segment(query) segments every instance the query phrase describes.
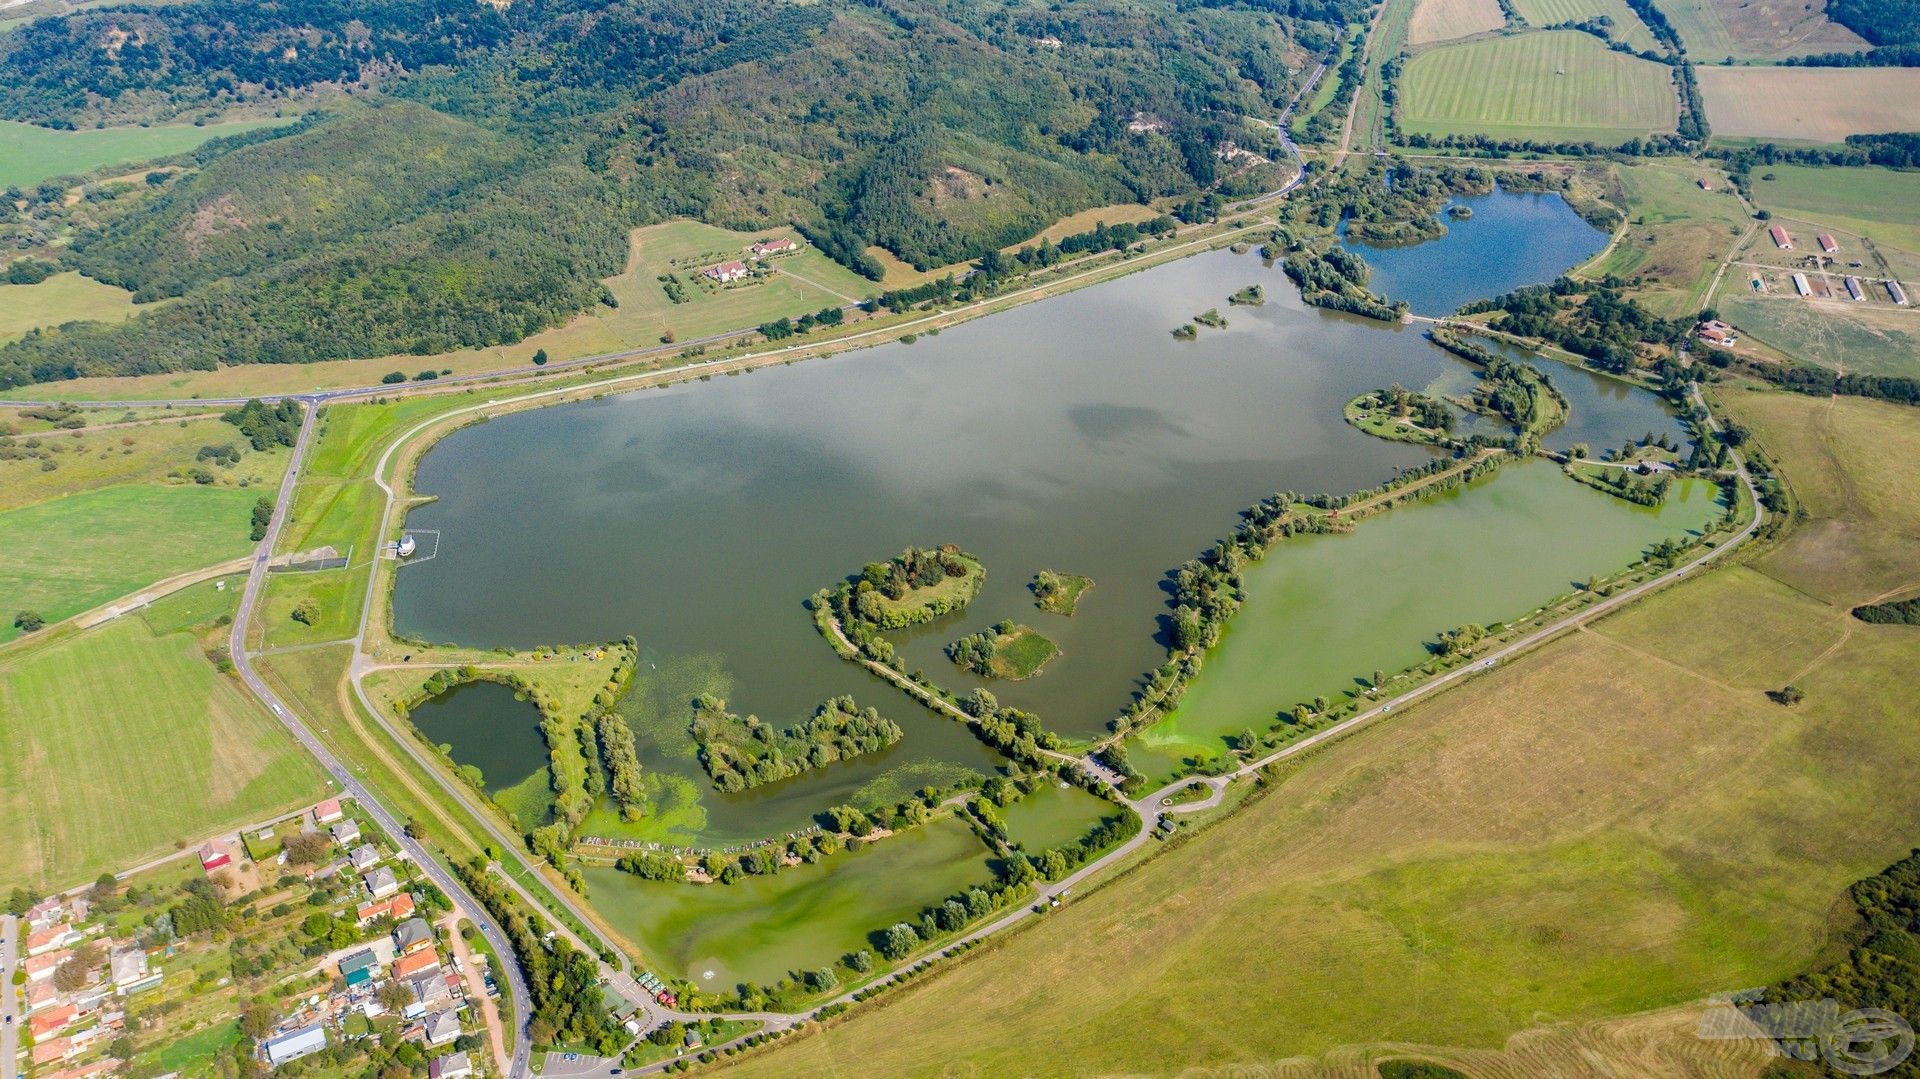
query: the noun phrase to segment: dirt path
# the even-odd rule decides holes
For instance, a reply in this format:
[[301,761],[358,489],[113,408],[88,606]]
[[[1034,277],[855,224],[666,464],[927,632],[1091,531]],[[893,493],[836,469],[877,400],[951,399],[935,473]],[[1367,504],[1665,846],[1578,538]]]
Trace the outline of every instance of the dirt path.
[[488,1070],[495,1076],[505,1076],[510,1058],[506,1048],[505,1033],[496,1000],[487,994],[484,981],[480,974],[476,953],[458,931],[459,918],[454,914],[449,914],[442,921],[453,952],[459,962],[467,988],[469,998],[478,1009],[487,1029],[488,1043],[492,1058],[492,1067]]

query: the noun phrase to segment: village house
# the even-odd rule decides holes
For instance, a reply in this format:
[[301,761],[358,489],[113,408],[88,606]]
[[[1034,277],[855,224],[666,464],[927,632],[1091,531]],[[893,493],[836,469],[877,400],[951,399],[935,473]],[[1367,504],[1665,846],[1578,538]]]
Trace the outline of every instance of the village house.
[[32,1063],[37,1066],[69,1059],[82,1051],[83,1046],[76,1045],[72,1039],[62,1037],[41,1041],[36,1041],[33,1047],[31,1057]]
[[25,999],[28,1015],[61,1002],[61,995],[50,979],[31,984],[26,988]]
[[49,980],[60,963],[64,961],[71,953],[70,949],[62,948],[55,951],[29,957],[20,964],[20,969],[24,971],[30,983],[41,983]]
[[46,929],[64,920],[64,908],[60,897],[51,897],[33,905],[27,910],[26,919],[30,931]]
[[346,986],[350,988],[354,986],[369,983],[377,971],[378,961],[374,952],[370,949],[363,949],[340,960],[338,968]]
[[799,250],[799,244],[791,238],[781,237],[775,239],[757,242],[751,246],[751,253],[757,258],[763,258],[768,256]]
[[373,870],[365,875],[364,883],[371,898],[375,900],[384,899],[398,891],[399,885],[394,872],[388,868],[382,867]]
[[395,979],[405,979],[437,969],[441,963],[437,954],[431,947],[398,958],[393,962],[392,972]]
[[28,1023],[29,1032],[36,1041],[66,1029],[79,1018],[79,1008],[74,1003],[65,1003],[31,1016]]
[[29,957],[39,956],[60,949],[68,948],[82,940],[82,935],[70,926],[63,923],[34,932],[28,936],[26,944],[26,952]]
[[95,1079],[109,1074],[121,1067],[124,1062],[113,1058],[107,1058],[81,1067],[58,1071],[44,1077],[42,1079]]
[[429,1079],[469,1079],[473,1074],[473,1068],[468,1052],[456,1052],[434,1059],[429,1066]]
[[1700,340],[1710,345],[1728,349],[1738,342],[1738,334],[1731,325],[1719,320],[1708,320],[1699,326],[1697,336]]
[[357,912],[358,921],[362,926],[384,915],[400,920],[411,916],[416,908],[411,894],[402,893],[386,901],[371,903],[360,907]]
[[449,978],[436,971],[411,979],[405,983],[414,998],[414,1004],[408,1007],[404,1013],[409,1017],[414,1017],[429,1011],[443,1010],[455,1002],[454,988],[449,984]]
[[457,1014],[451,1010],[444,1010],[430,1015],[425,1024],[425,1034],[426,1044],[431,1047],[438,1047],[455,1041],[460,1036],[460,1025]]
[[432,947],[433,935],[430,925],[423,918],[413,917],[396,926],[392,934],[398,954],[405,956]]
[[362,835],[358,822],[350,819],[338,822],[331,829],[332,839],[344,848],[358,841]]
[[743,261],[731,260],[709,268],[702,272],[704,276],[721,284],[725,284],[744,279],[749,275],[749,269]]
[[151,970],[147,955],[142,949],[135,947],[110,956],[110,973],[115,990],[123,995],[129,995],[156,987],[161,983],[162,973]]
[[343,819],[344,815],[340,801],[336,799],[329,799],[314,806],[311,812],[312,818],[316,826],[323,827]]
[[358,872],[364,872],[379,863],[381,857],[375,847],[369,844],[361,844],[350,852],[349,861],[353,869]]
[[211,874],[217,870],[232,865],[232,854],[227,844],[219,840],[213,840],[204,845],[199,852],[199,860],[205,873]]

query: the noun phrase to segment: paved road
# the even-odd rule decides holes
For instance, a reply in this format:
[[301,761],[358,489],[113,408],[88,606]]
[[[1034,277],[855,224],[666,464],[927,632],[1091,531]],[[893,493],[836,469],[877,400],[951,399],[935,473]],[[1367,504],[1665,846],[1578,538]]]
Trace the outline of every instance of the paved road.
[[306,411],[266,534],[257,549],[232,627],[230,645],[234,665],[244,684],[321,764],[346,794],[353,796],[433,882],[466,911],[502,959],[512,988],[513,1022],[520,1032],[509,1074],[514,1079],[530,1076],[528,1025],[530,992],[509,942],[483,906],[426,849],[406,834],[403,826],[258,675],[246,647],[247,631],[265,584],[269,560],[292,506],[293,492],[317,427],[318,401],[302,398]]
[[0,998],[4,999],[0,1006],[0,1079],[13,1079],[18,1073],[18,1061],[19,989],[14,986],[13,979],[17,964],[20,933],[20,919],[10,914],[0,916]]

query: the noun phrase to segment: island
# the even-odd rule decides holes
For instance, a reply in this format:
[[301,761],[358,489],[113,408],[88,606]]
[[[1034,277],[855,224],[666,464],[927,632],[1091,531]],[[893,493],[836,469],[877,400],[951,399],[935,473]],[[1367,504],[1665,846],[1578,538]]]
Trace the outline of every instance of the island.
[[907,548],[902,554],[885,562],[868,563],[859,576],[843,584],[835,600],[841,616],[848,621],[866,623],[878,630],[896,629],[931,621],[938,617],[961,610],[977,596],[985,580],[985,567],[976,559],[950,544],[934,548]]
[[1094,585],[1093,579],[1085,576],[1061,573],[1048,569],[1036,574],[1029,586],[1034,595],[1036,606],[1047,612],[1069,616],[1074,615],[1080,596]]
[[1199,315],[1194,316],[1193,322],[1206,327],[1218,329],[1227,327],[1227,319],[1219,313],[1217,309],[1210,309]]
[[1013,681],[1023,680],[1038,674],[1045,665],[1059,653],[1058,645],[1031,627],[1005,619],[990,629],[963,637],[948,645],[947,654],[957,665],[978,675]]
[[1229,297],[1229,304],[1237,306],[1259,306],[1265,302],[1264,288],[1258,284],[1252,284],[1237,291]]
[[870,707],[861,710],[850,696],[833,697],[821,703],[809,719],[776,731],[753,714],[743,718],[726,710],[726,702],[705,693],[695,700],[691,730],[700,760],[718,791],[739,791],[784,779],[808,770],[889,747],[903,738],[902,728]]
[[1451,444],[1455,416],[1451,407],[1440,399],[1408,389],[1396,383],[1388,388],[1361,394],[1347,403],[1344,410],[1345,421],[1369,434],[1386,439],[1430,445]]

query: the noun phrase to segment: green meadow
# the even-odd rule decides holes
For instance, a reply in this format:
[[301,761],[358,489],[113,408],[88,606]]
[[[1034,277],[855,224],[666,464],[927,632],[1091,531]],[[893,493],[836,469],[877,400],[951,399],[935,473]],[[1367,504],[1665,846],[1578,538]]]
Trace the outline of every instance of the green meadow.
[[170,125],[147,127],[120,127],[63,131],[0,119],[0,186],[30,186],[51,177],[75,175],[110,166],[132,165],[194,149],[210,139],[290,122],[268,118],[201,125]]

